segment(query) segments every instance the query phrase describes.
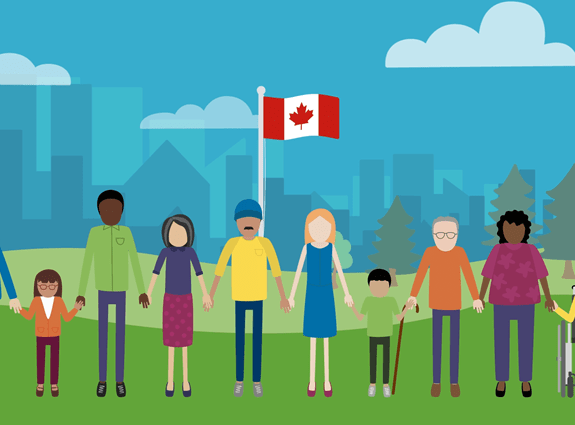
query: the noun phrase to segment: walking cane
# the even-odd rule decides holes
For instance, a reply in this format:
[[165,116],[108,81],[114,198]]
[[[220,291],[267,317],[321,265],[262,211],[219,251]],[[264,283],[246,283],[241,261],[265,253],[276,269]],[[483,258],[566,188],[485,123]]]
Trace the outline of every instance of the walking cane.
[[[397,349],[395,361],[395,367],[393,381],[392,395],[395,395],[396,389],[396,384],[398,368],[399,361],[400,351],[402,336],[403,326],[405,317],[406,316],[401,320],[400,325],[397,345]],[[416,313],[419,313],[419,306],[420,305],[416,304]],[[402,311],[404,310],[406,306],[404,305]]]

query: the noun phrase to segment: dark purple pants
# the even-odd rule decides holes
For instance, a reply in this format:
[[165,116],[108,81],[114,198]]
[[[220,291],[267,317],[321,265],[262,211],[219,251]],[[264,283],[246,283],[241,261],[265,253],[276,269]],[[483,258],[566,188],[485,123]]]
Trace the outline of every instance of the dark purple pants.
[[533,355],[534,339],[534,327],[535,305],[506,306],[502,305],[494,305],[494,326],[495,348],[495,359],[496,381],[509,381],[510,345],[510,321],[517,320],[518,336],[519,380],[523,382],[528,382],[532,380]]
[[107,376],[108,326],[108,317],[109,305],[115,305],[116,309],[116,357],[116,382],[124,382],[125,333],[126,315],[126,292],[120,292],[98,291],[98,317],[99,339],[99,380],[105,383]]
[[53,337],[37,337],[37,383],[43,385],[45,381],[45,367],[46,347],[50,345],[50,381],[51,385],[58,385],[59,365],[59,351],[60,339],[58,335]]

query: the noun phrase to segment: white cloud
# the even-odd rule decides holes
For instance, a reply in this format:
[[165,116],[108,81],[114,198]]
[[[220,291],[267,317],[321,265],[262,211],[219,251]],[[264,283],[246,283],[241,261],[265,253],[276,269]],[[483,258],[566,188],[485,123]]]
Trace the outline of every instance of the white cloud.
[[253,115],[249,107],[240,99],[234,97],[224,96],[215,99],[206,106],[205,110],[196,105],[183,105],[175,114],[169,113],[158,113],[150,115],[143,119],[140,126],[141,129],[218,129],[258,128],[258,119],[257,115]]
[[36,66],[28,59],[22,55],[11,53],[0,54],[0,85],[70,85],[71,81],[70,76],[64,68],[53,64],[45,64]]
[[567,44],[555,43],[545,44],[545,28],[543,20],[537,10],[527,4],[516,2],[504,2],[494,6],[487,12],[482,21],[479,33],[467,26],[454,24],[441,27],[432,34],[426,42],[413,39],[402,40],[392,46],[386,55],[386,68],[400,67],[512,67],[535,66],[575,66],[575,52]]

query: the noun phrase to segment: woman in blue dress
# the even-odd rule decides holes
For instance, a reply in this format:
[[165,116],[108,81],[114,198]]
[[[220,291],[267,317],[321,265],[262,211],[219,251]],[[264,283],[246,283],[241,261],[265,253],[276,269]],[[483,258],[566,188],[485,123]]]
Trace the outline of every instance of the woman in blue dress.
[[307,396],[314,397],[316,390],[315,378],[316,346],[317,337],[324,339],[324,366],[325,372],[324,391],[325,397],[331,397],[333,393],[332,385],[329,379],[329,339],[337,334],[337,327],[334,296],[332,283],[331,268],[332,261],[340,278],[345,295],[344,302],[351,308],[353,300],[349,292],[337,253],[334,245],[335,241],[336,229],[334,217],[330,212],[324,209],[316,209],[307,216],[305,227],[305,244],[302,250],[289,300],[292,309],[295,305],[294,300],[300,276],[307,257],[307,282],[304,313],[303,335],[310,338],[310,381],[307,388]]

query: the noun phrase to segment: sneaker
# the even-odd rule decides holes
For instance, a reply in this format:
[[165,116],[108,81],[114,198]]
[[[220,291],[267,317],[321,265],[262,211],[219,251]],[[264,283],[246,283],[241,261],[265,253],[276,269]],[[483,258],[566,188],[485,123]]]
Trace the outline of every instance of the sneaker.
[[389,386],[384,386],[383,389],[384,397],[387,398],[391,397],[391,390]]
[[369,397],[374,397],[376,393],[376,386],[374,385],[369,385],[368,394]]
[[254,396],[259,398],[263,396],[263,392],[262,385],[261,383],[255,384],[254,382],[253,386]]
[[243,394],[243,383],[237,383],[236,381],[234,389],[234,396],[237,397],[241,397]]
[[124,382],[120,382],[122,383],[117,383],[117,387],[116,388],[118,397],[125,397],[126,395],[126,388]]
[[106,394],[107,385],[106,382],[99,382],[97,386],[97,396],[100,397],[104,397]]

